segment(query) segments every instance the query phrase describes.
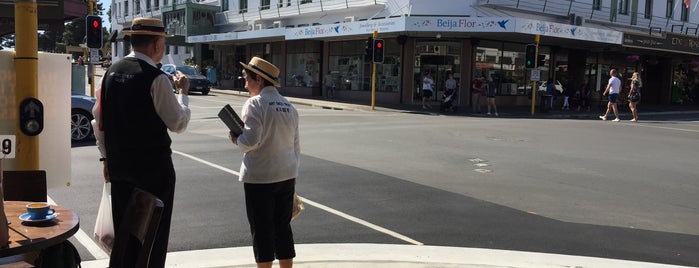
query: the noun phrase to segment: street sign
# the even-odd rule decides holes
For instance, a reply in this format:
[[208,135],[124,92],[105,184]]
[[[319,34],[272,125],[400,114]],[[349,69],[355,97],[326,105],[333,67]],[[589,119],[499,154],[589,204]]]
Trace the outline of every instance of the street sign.
[[532,69],[531,72],[531,76],[530,74],[531,79],[529,80],[534,81],[540,81],[540,70],[538,69]]
[[0,135],[0,159],[6,159],[15,158],[15,152],[16,136],[14,135]]
[[99,53],[98,48],[90,48],[90,64],[97,64],[99,61]]

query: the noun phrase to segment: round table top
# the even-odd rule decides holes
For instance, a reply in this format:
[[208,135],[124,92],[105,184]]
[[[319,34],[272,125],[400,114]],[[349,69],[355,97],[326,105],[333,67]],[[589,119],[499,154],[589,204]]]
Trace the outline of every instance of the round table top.
[[8,246],[0,248],[0,257],[4,257],[36,251],[61,243],[69,238],[79,230],[79,220],[78,215],[66,208],[56,205],[51,205],[57,215],[56,218],[40,222],[34,222],[22,221],[19,217],[26,212],[26,205],[32,202],[20,201],[4,201],[4,208],[7,219],[10,222],[9,226],[9,238],[10,242]]

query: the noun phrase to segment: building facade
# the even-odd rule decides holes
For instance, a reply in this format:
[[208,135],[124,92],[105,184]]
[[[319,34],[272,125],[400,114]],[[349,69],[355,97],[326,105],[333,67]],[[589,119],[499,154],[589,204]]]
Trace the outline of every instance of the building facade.
[[[367,57],[367,39],[375,32],[386,41],[384,63],[376,65],[376,103],[421,104],[421,80],[425,73],[431,73],[436,83],[437,99],[441,96],[447,76],[451,72],[460,83],[456,105],[471,106],[471,85],[474,78],[489,77],[496,88],[499,105],[530,105],[532,88],[543,87],[534,80],[556,82],[575,93],[586,78],[591,82],[593,92],[590,96],[595,103],[602,105],[600,91],[604,90],[612,68],[618,69],[626,89],[632,72],[640,72],[644,79],[643,102],[651,104],[696,103],[699,85],[699,40],[697,36],[699,17],[690,11],[698,5],[687,0],[614,0],[608,1],[538,0],[238,0],[204,1],[148,0],[137,4],[142,10],[144,6],[155,16],[154,5],[161,5],[160,15],[177,36],[169,44],[191,48],[190,52],[198,64],[214,69],[219,88],[242,88],[240,63],[254,56],[264,57],[281,68],[282,93],[295,96],[318,97],[323,95],[323,81],[328,77],[336,85],[335,96],[342,99],[368,102],[371,98],[373,65]],[[532,70],[524,67],[525,44],[538,43],[537,67],[532,80]],[[134,1],[115,0],[112,6],[119,12],[134,8]],[[171,50],[164,61],[177,63],[178,59]],[[121,26],[128,26],[129,13],[122,14]]]

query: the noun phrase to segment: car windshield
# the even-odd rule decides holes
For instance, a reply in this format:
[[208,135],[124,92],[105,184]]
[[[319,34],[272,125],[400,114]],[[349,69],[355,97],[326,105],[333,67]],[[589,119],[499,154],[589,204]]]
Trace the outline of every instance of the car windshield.
[[196,75],[197,73],[196,69],[190,66],[178,66],[177,69],[178,70],[187,75]]

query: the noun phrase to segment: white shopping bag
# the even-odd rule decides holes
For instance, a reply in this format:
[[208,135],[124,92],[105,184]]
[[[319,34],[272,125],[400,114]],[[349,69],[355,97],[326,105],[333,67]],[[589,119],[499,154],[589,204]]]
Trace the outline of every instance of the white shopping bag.
[[94,239],[100,247],[108,253],[111,253],[112,248],[114,241],[114,229],[112,217],[111,194],[111,183],[105,183],[103,188],[103,192],[97,217],[94,230]]

